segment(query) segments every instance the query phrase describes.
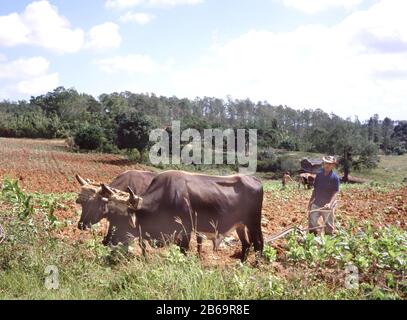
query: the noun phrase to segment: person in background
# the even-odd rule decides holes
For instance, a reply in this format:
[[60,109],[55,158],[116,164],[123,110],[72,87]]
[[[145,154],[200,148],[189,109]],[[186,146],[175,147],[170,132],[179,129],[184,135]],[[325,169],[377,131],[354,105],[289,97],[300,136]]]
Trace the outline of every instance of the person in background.
[[284,190],[286,186],[290,179],[291,179],[290,174],[287,170],[283,175],[282,180],[282,187]]
[[[323,157],[323,168],[317,175],[315,179],[313,192],[308,206],[309,216],[309,228],[311,233],[318,234],[319,227],[318,221],[321,216],[322,215],[325,226],[325,234],[332,235],[334,232],[334,205],[338,192],[339,192],[340,180],[338,176],[333,170],[338,162],[334,156]],[[318,209],[323,210],[328,210],[326,211],[318,211]]]

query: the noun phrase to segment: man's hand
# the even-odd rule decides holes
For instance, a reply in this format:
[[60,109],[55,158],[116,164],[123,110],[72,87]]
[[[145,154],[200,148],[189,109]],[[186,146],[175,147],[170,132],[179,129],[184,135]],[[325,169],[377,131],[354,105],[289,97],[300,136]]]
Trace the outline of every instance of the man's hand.
[[323,210],[327,210],[331,209],[331,203],[326,204],[324,207],[320,208]]

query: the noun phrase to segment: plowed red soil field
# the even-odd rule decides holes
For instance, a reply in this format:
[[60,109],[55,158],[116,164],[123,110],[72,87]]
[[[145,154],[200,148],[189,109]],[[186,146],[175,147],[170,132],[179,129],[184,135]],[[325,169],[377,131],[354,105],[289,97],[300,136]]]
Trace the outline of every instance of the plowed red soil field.
[[[115,155],[91,153],[71,153],[63,140],[51,140],[7,139],[0,138],[0,181],[5,177],[18,179],[23,189],[32,192],[51,193],[76,192],[80,189],[74,177],[77,172],[87,178],[102,182],[109,182],[121,172],[131,169],[140,169],[149,170],[145,166],[132,164],[123,157]],[[369,221],[375,226],[396,225],[407,230],[407,186],[401,187],[385,189],[367,187],[347,188],[342,190],[339,197],[340,203],[335,217],[339,223],[345,224],[352,220],[358,223]],[[265,238],[290,226],[295,225],[306,226],[306,210],[311,191],[301,189],[291,186],[288,190],[282,191],[277,188],[271,191],[266,190],[263,205],[263,220],[262,225]],[[224,265],[238,261],[233,256],[239,249],[239,243],[233,233],[231,238],[221,246],[220,252],[213,254],[211,242],[207,241],[204,247],[204,261],[209,264]],[[75,241],[85,239],[89,236],[78,230],[76,224],[79,218],[78,211],[74,201],[64,203],[66,210],[57,210],[56,215],[59,220],[69,220],[73,222],[60,231],[60,237],[67,241]],[[102,235],[106,229],[106,223],[102,223],[98,234]],[[278,247],[278,242],[273,245]]]
[[120,173],[130,169],[143,169],[143,166],[131,164],[124,158],[116,155],[93,153],[78,153],[68,152],[68,148],[64,140],[40,140],[0,138],[0,179],[7,177],[20,180],[20,184],[25,190],[33,192],[37,191],[45,193],[74,192],[78,191],[78,186],[74,177],[76,173],[96,181],[109,181]]

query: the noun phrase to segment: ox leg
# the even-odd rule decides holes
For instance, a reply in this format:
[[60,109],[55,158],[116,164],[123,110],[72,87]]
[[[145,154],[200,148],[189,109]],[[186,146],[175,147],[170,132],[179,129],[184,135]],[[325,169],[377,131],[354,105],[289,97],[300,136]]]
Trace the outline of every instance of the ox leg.
[[103,245],[107,246],[113,244],[111,245],[116,245],[116,243],[112,243],[113,236],[114,236],[116,232],[116,228],[109,220],[109,224],[108,231],[102,242]]
[[185,255],[187,255],[187,251],[189,250],[190,245],[191,235],[184,232],[183,233],[181,236],[181,240],[180,238],[179,244],[181,252]]
[[142,239],[142,238],[140,235],[139,241],[140,249],[141,247],[143,257],[144,257],[148,256],[146,254],[146,241]]
[[262,232],[260,228],[256,228],[254,232],[253,230],[253,242],[256,258],[256,262],[259,262],[259,259],[262,257],[264,245],[264,241]]
[[110,225],[108,231],[108,232],[104,238],[102,242],[102,243],[104,246],[108,246],[111,242],[112,235],[112,231],[110,227]]
[[256,253],[256,257],[259,258],[261,258],[263,253],[264,245],[264,241],[262,232],[260,228],[259,229],[255,231],[254,242],[254,249]]
[[213,243],[213,251],[216,252],[218,251],[220,245],[224,238],[224,236],[220,234],[217,234],[213,240],[212,239]]
[[251,225],[249,226],[248,227],[248,231],[250,243],[252,243],[254,247],[256,258],[256,264],[259,263],[260,258],[261,258],[263,253],[264,241],[263,236],[260,225]]
[[202,236],[197,234],[197,245],[198,255],[200,259],[201,257],[202,251],[202,247],[203,237]]
[[248,241],[244,225],[239,227],[237,227],[236,231],[241,242],[242,246],[241,261],[244,262],[247,258],[249,252],[250,246],[250,242]]

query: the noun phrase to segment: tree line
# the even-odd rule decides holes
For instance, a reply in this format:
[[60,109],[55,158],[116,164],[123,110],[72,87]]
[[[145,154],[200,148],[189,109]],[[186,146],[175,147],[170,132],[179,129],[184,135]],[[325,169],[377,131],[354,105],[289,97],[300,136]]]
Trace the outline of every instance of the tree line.
[[319,109],[296,110],[285,106],[273,106],[265,101],[254,102],[248,99],[240,100],[229,97],[225,99],[206,97],[193,99],[159,96],[152,94],[137,94],[129,92],[102,94],[97,98],[70,88],[59,87],[43,95],[33,97],[28,101],[0,101],[0,137],[50,138],[70,138],[75,146],[81,149],[118,153],[122,149],[136,149],[141,153],[149,146],[148,135],[153,128],[170,128],[173,120],[181,120],[182,129],[193,128],[201,131],[208,128],[258,129],[259,169],[265,171],[274,170],[279,163],[272,151],[277,148],[293,151],[314,152],[339,155],[344,168],[370,168],[376,166],[378,153],[401,155],[407,151],[407,122],[394,120],[387,117],[380,121],[378,114],[365,121],[354,119],[344,119],[334,114],[329,114]]

